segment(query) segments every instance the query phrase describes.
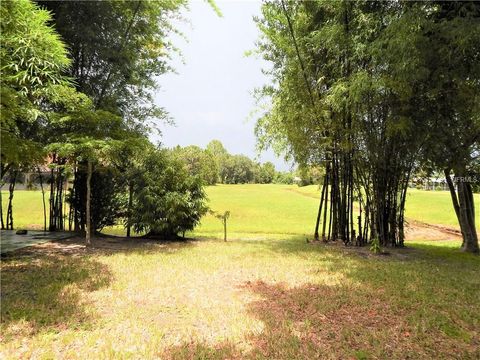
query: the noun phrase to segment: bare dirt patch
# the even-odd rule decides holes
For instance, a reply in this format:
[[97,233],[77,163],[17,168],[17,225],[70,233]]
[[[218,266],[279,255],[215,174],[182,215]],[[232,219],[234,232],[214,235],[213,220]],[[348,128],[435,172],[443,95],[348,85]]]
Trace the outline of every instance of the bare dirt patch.
[[406,241],[415,240],[421,240],[436,241],[440,240],[444,241],[449,240],[461,240],[461,234],[458,230],[450,228],[437,225],[433,225],[420,222],[416,221],[409,221],[406,230]]

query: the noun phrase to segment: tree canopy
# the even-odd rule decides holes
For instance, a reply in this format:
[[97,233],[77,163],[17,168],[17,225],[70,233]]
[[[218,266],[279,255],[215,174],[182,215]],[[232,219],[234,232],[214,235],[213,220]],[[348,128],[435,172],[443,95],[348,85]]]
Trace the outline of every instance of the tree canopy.
[[[316,230],[318,238],[320,221],[323,217],[322,239],[326,240],[339,238],[348,243],[360,244],[378,238],[382,245],[403,246],[406,191],[412,170],[430,160],[449,173],[453,169],[460,177],[467,172],[464,164],[478,158],[478,80],[479,6],[475,3],[431,2],[427,3],[326,1],[298,2],[280,0],[265,3],[257,23],[262,35],[258,44],[258,53],[272,65],[268,72],[272,82],[259,90],[260,97],[271,103],[270,109],[258,120],[256,131],[261,148],[272,146],[278,153],[290,154],[299,164],[323,166],[325,173]],[[464,182],[458,186],[464,207],[468,209],[459,221],[464,230],[464,250],[479,251],[474,227],[471,185]],[[353,203],[358,197],[361,208],[355,211]],[[456,149],[445,154],[443,147]]]

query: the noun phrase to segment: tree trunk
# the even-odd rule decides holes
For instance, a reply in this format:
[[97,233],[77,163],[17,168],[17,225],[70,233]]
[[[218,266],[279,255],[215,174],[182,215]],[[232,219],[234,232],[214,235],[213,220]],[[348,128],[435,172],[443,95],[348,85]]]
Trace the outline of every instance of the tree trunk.
[[88,247],[91,243],[91,212],[90,214],[91,208],[91,188],[92,166],[92,161],[88,159],[87,170],[87,180],[86,185],[87,189],[86,194],[86,243]]
[[226,243],[227,239],[227,219],[225,218],[223,219],[224,231],[224,240]]
[[[55,218],[54,211],[55,207],[54,206],[54,190],[55,186],[54,184],[55,178],[54,173],[54,169],[52,166],[50,174],[50,187],[49,208],[49,231],[56,231],[55,226],[53,222]],[[56,162],[56,158],[54,154],[51,161]]]
[[[457,219],[460,224],[460,208],[456,192],[455,187],[452,180],[450,175],[451,169],[444,169],[444,173],[445,177],[449,190],[451,196],[452,202]],[[464,238],[463,231],[462,227],[461,229],[462,233],[462,238]]]
[[[4,186],[5,182],[3,180],[4,177],[6,173],[7,174],[10,169],[12,165],[10,164],[6,164],[8,165],[1,165],[0,170],[0,188]],[[4,230],[5,230],[5,226],[3,214],[3,199],[0,190],[0,215],[1,229]]]
[[43,209],[44,219],[44,231],[48,230],[47,229],[46,220],[46,209],[45,196],[45,192],[43,184],[43,178],[39,167],[38,169],[39,178],[42,194]]
[[0,216],[1,226],[1,230],[5,230],[5,226],[3,216],[3,201],[1,193],[1,187],[0,189]]
[[127,213],[128,218],[127,221],[127,237],[130,237],[131,235],[131,215],[133,200],[133,185],[131,181],[130,182],[128,186],[129,190],[128,206]]
[[458,194],[460,209],[460,224],[463,229],[462,234],[463,232],[464,236],[462,247],[462,251],[474,253],[478,253],[479,251],[478,237],[476,231],[474,212],[473,192],[470,183],[461,180],[458,184]]
[[314,238],[317,242],[319,239],[319,228],[322,211],[326,189],[327,183],[327,172],[324,177],[324,179],[321,194],[319,206],[317,215],[315,229],[314,234]]
[[460,227],[463,241],[462,243],[461,250],[466,252],[477,253],[479,252],[478,236],[477,237],[475,222],[475,213],[473,193],[470,183],[466,181],[465,176],[466,172],[462,169],[456,172],[460,180],[457,182],[458,192],[458,196],[450,174],[450,169],[446,169],[444,172],[451,196],[454,208]]
[[6,229],[14,230],[13,229],[13,199],[17,176],[17,170],[14,170],[14,172],[9,185],[9,199],[7,211],[6,222]]

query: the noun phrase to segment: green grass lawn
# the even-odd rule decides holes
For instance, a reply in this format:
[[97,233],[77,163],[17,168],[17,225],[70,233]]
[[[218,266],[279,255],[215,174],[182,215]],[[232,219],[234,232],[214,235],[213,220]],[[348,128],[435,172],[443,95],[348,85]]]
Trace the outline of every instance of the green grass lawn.
[[[430,224],[444,226],[458,229],[459,227],[454,211],[449,191],[429,191],[414,189],[409,189],[407,193],[406,208],[406,218]],[[308,196],[311,196],[316,198],[320,196],[320,192],[317,185],[310,185],[312,186],[298,187],[294,190]],[[480,211],[480,194],[476,193],[474,197],[477,212]],[[480,216],[477,216],[477,227],[480,228]]]
[[[459,226],[454,211],[449,191],[427,191],[414,189],[410,189],[407,194],[406,217],[427,223],[441,225],[455,228],[459,228]],[[475,207],[477,212],[477,215],[480,210],[480,194],[474,194]],[[480,215],[476,219],[477,230],[480,230]]]
[[[271,234],[296,235],[311,234],[315,221],[318,202],[315,198],[302,196],[295,192],[295,187],[286,185],[218,185],[207,188],[210,207],[216,211],[223,212],[227,210],[231,211],[231,216],[228,221],[228,231],[234,237],[249,235],[255,237],[259,237]],[[222,236],[222,225],[219,220],[211,216],[206,216],[202,221],[201,226],[195,231],[195,235],[206,236]]]
[[[14,228],[43,229],[43,221],[44,217],[42,197],[41,191],[21,190],[17,190],[14,192],[13,205]],[[9,192],[2,190],[2,203],[4,218],[5,222]],[[47,191],[45,195],[47,218],[47,227],[48,225],[49,194]]]
[[[231,217],[228,222],[228,228],[229,236],[233,238],[267,238],[274,234],[276,238],[280,236],[299,235],[311,236],[313,231],[318,203],[319,191],[317,186],[299,187],[295,185],[219,185],[207,187],[210,207],[217,212],[231,211]],[[459,227],[452,207],[449,193],[445,191],[424,191],[410,188],[406,205],[406,217],[410,219],[455,228]],[[41,191],[16,191],[14,199],[14,225],[18,228],[32,228],[41,229],[43,225],[43,213]],[[223,229],[220,221],[211,215],[207,215],[202,219],[202,223],[191,236],[200,236],[221,238]],[[125,231],[120,227],[113,227],[105,231],[110,234],[123,235]],[[476,208],[480,212],[480,194],[475,194]],[[6,209],[7,192],[2,192],[4,200],[4,209]],[[477,225],[480,230],[480,216],[477,216]]]
[[80,249],[73,253],[45,252],[40,247],[34,254],[5,258],[2,262],[2,328],[0,340],[0,357],[7,359],[30,358],[43,359],[62,358],[75,359],[96,358],[231,359],[258,359],[371,358],[392,359],[479,358],[480,300],[480,258],[451,248],[417,245],[413,248],[396,250],[389,256],[376,256],[350,248],[307,244],[299,235],[279,240],[237,240],[229,242],[207,240],[184,243],[156,244],[150,243],[123,250]]

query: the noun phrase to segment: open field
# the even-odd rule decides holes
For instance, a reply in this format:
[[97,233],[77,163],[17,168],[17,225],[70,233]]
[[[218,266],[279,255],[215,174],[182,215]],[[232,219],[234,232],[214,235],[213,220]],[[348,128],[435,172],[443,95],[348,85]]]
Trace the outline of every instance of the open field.
[[[309,236],[313,233],[313,229],[318,203],[319,192],[317,186],[299,187],[295,185],[219,185],[207,187],[210,207],[216,211],[221,212],[231,210],[231,217],[228,222],[228,228],[229,236],[236,238],[267,238],[274,233],[276,238],[280,236],[298,235]],[[458,225],[451,202],[449,193],[445,191],[426,191],[414,189],[409,189],[406,210],[407,219],[458,229]],[[17,228],[42,228],[43,214],[41,191],[16,191],[14,199],[14,223]],[[192,236],[199,236],[220,238],[222,234],[222,226],[219,220],[208,214]],[[109,234],[123,235],[124,231],[120,226],[106,230]],[[475,194],[476,208],[480,212],[480,194]],[[6,209],[7,193],[3,191],[4,203]],[[480,216],[477,216],[477,225],[480,230]]]
[[450,358],[474,359],[480,356],[480,313],[478,309],[480,297],[479,257],[452,248],[422,245],[392,251],[390,256],[375,256],[363,251],[331,245],[307,244],[301,237],[292,236],[281,240],[237,240],[230,242],[208,240],[163,244],[142,241],[98,240],[95,249],[84,249],[81,240],[39,245],[2,260],[2,318],[1,353],[5,359],[30,358],[125,358],[223,359],[246,358],[262,359],[323,358],[413,358],[417,359]]
[[[415,220],[434,225],[438,225],[458,229],[458,223],[454,211],[449,191],[428,191],[415,189],[410,188],[407,193],[406,208],[406,215],[407,219]],[[317,186],[313,186],[297,187],[295,191],[317,198],[321,194]],[[480,211],[480,194],[474,194],[476,209]],[[480,215],[477,218],[477,227],[480,226]]]

